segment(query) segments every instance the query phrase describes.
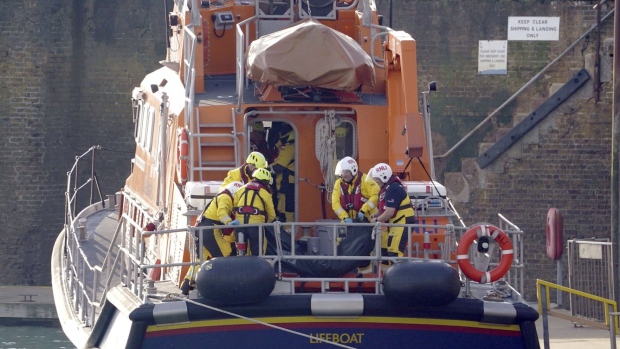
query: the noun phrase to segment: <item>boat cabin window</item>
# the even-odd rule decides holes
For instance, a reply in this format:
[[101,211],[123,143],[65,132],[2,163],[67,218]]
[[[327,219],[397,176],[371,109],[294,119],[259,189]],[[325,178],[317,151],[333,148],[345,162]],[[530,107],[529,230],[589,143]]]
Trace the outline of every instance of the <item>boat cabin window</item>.
[[355,124],[353,120],[349,118],[342,118],[340,124],[336,128],[335,132],[336,140],[336,150],[337,158],[341,159],[346,156],[357,157],[357,138]]
[[136,107],[136,111],[134,135],[135,142],[146,151],[151,152],[153,140],[153,133],[155,117],[155,109],[151,107],[148,103],[143,103],[141,100]]
[[138,101],[134,106],[134,139],[136,143],[139,143],[140,127],[141,124],[140,121],[142,117],[143,102],[142,101]]

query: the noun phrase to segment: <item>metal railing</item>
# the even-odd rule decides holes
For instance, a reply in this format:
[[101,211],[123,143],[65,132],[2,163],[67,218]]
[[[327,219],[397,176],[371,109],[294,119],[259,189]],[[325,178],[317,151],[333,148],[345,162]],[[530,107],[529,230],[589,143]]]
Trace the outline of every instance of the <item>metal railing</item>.
[[[568,252],[569,288],[585,292],[601,297],[612,299],[614,298],[612,244],[608,239],[574,239],[567,242]],[[588,319],[594,319],[597,321],[606,321],[608,316],[600,307],[596,307],[587,299],[577,297],[570,295],[570,310],[572,315]]]
[[[457,232],[461,233],[466,229],[449,224],[392,224],[358,223],[349,225],[339,222],[303,222],[285,223],[275,222],[270,224],[247,225],[242,227],[256,226],[263,230],[268,227],[273,230],[276,239],[271,253],[260,256],[275,266],[281,282],[289,283],[290,294],[297,292],[296,285],[302,282],[319,284],[319,292],[330,292],[337,288],[339,292],[348,292],[351,287],[366,285],[365,292],[376,294],[382,293],[381,284],[382,262],[412,261],[437,258],[457,267],[456,254]],[[124,285],[140,300],[147,302],[145,287],[148,283],[148,272],[156,268],[189,267],[201,265],[206,258],[200,253],[189,261],[164,259],[163,263],[157,263],[147,257],[149,238],[160,235],[182,234],[194,251],[196,244],[202,245],[203,235],[220,227],[192,227],[155,231],[144,231],[145,221],[153,219],[131,192],[125,191],[116,200],[122,207],[118,223],[103,261],[97,262],[89,260],[83,248],[80,237],[82,219],[105,209],[115,209],[113,196],[85,208],[76,215],[69,213],[65,227],[67,233],[64,270],[68,296],[71,300],[74,313],[86,327],[92,326],[96,321],[108,291],[118,284]],[[299,277],[286,274],[282,265],[284,261],[293,262],[303,260],[340,260],[369,261],[375,270],[377,276],[361,279],[356,275],[335,277]],[[368,255],[338,255],[338,246],[351,226],[368,227],[374,240],[373,252]],[[404,227],[403,238],[408,242],[404,257],[384,256],[381,251],[381,232],[388,227]],[[329,252],[316,255],[297,249],[299,235],[309,236],[308,227],[315,230],[315,237],[322,231],[329,236]],[[523,234],[516,226],[501,216],[500,225],[505,224],[504,229],[516,241],[515,246],[519,246]],[[516,260],[510,272],[522,278],[522,248],[516,248]],[[428,234],[437,242],[433,250],[421,242],[423,237]],[[73,183],[73,173],[77,168],[77,163],[68,174],[68,189]],[[67,193],[67,208],[69,212],[75,196]],[[85,184],[74,188],[83,189],[94,180],[90,177]],[[263,245],[263,235],[259,234],[259,246]],[[287,250],[283,245],[283,241],[292,247]],[[284,232],[283,226],[295,233]],[[169,279],[164,273],[162,280]],[[79,158],[87,156],[88,152]]]
[[[615,336],[618,332],[617,309],[617,303],[613,300],[601,297],[549,282],[537,279],[536,285],[538,305],[538,312],[542,315],[543,325],[544,347],[548,349],[550,345],[548,319],[549,315],[582,324],[598,328],[610,330],[610,338],[615,349]],[[605,315],[604,322],[593,321],[579,316],[574,316],[566,312],[551,309],[550,289],[554,289],[569,293],[572,296],[587,299],[596,307],[601,309]]]

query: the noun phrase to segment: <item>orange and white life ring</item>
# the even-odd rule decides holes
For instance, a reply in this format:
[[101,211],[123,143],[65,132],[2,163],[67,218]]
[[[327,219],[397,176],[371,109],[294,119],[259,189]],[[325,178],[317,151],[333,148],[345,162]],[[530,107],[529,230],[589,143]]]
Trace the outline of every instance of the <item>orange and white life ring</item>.
[[[457,261],[462,272],[470,279],[480,283],[488,283],[496,281],[502,278],[509,270],[512,264],[514,252],[512,243],[509,237],[500,229],[492,225],[483,225],[472,226],[463,236],[460,241],[457,250]],[[499,265],[491,271],[481,271],[476,269],[469,260],[469,249],[473,242],[482,236],[487,236],[493,239],[498,243],[501,250],[501,260]]]
[[561,213],[558,209],[554,208],[550,208],[547,215],[546,234],[546,250],[548,257],[553,260],[557,260],[561,258],[563,253],[563,218]]
[[189,149],[188,134],[186,128],[178,128],[178,135],[177,160],[176,169],[177,179],[183,184],[187,183],[188,177],[188,169]]

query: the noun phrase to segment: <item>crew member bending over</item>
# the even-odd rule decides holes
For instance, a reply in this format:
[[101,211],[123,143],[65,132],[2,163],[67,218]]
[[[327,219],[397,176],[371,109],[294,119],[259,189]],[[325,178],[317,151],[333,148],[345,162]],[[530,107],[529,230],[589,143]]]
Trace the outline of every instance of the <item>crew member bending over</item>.
[[[238,219],[244,224],[253,224],[268,223],[274,221],[276,216],[271,195],[270,185],[272,181],[271,173],[262,167],[254,171],[252,175],[252,181],[242,187],[236,192],[234,200],[234,211]],[[266,246],[266,241],[264,238],[264,233],[260,227],[244,227],[235,229],[235,234],[243,233],[245,241],[248,241],[251,255],[255,256],[259,256],[259,234],[262,233],[263,237],[263,254]]]
[[336,180],[332,194],[332,208],[340,220],[346,223],[352,223],[355,218],[361,222],[368,222],[370,218],[377,210],[378,195],[380,188],[374,181],[367,181],[367,175],[359,171],[357,163],[353,158],[347,156],[340,160],[336,166],[335,175],[341,177]]
[[[240,182],[236,181],[230,183],[223,189],[209,202],[196,222],[196,227],[205,227],[227,225],[238,225],[239,221],[234,219],[233,206],[233,200],[235,193],[244,185]],[[227,257],[232,254],[235,241],[232,228],[224,228],[222,229],[204,229],[195,231],[196,247],[196,258],[200,257],[200,234],[202,231],[202,244],[203,260],[219,257]],[[193,286],[199,265],[188,270],[181,288],[183,294],[188,295]]]
[[249,154],[246,160],[246,163],[239,167],[228,172],[226,177],[221,185],[220,190],[230,183],[236,181],[242,182],[244,184],[249,183],[252,177],[252,173],[258,168],[263,168],[263,169],[267,167],[267,162],[265,156],[259,152],[254,151]]
[[[414,211],[409,197],[399,177],[394,175],[390,166],[384,163],[379,163],[369,171],[368,178],[372,178],[380,187],[378,206],[378,213],[373,215],[372,222],[376,222],[398,224],[412,224],[415,222]],[[381,242],[382,252],[383,255],[403,257],[407,239],[402,237],[405,227],[390,227],[382,232]]]

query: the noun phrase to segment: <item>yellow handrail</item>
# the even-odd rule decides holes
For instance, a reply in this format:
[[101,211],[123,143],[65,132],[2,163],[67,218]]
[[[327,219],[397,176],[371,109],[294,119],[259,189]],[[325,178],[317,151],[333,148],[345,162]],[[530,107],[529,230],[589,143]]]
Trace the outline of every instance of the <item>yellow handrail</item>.
[[[538,305],[538,309],[539,313],[542,313],[542,301],[540,293],[541,286],[545,287],[545,291],[546,310],[550,310],[550,294],[549,289],[551,288],[562,291],[579,296],[605,304],[604,308],[605,316],[605,324],[609,325],[609,306],[612,306],[614,314],[617,312],[617,302],[613,300],[594,295],[588,293],[563,286],[546,281],[538,279],[537,278],[536,287]],[[618,321],[615,321],[616,325],[616,334],[618,331]]]

